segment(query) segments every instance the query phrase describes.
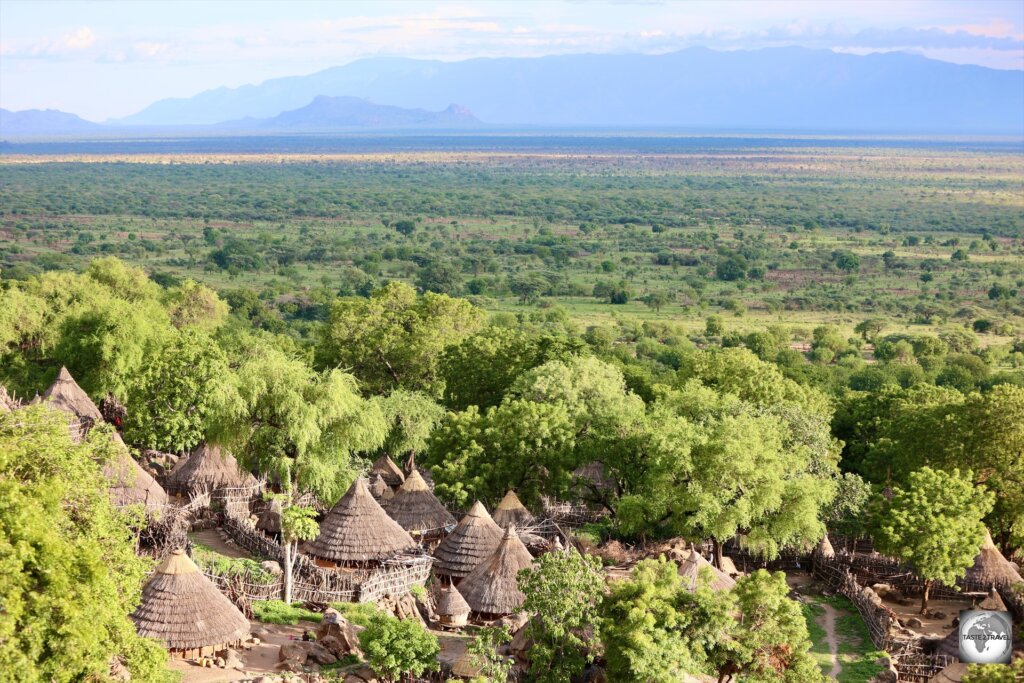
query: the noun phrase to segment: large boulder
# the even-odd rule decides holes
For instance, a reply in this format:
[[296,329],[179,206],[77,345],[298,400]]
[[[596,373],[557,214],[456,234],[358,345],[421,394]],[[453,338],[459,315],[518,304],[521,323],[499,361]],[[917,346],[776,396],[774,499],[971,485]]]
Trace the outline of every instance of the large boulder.
[[361,657],[362,653],[359,646],[358,633],[363,629],[347,621],[336,609],[328,608],[324,613],[324,617],[316,632],[316,638],[318,643],[339,659],[347,655],[352,654]]
[[301,641],[296,641],[283,644],[280,648],[278,659],[277,669],[283,671],[300,672],[304,669],[307,657],[312,648],[313,643]]
[[311,648],[307,656],[308,659],[313,661],[320,665],[325,665],[337,663],[338,659],[333,653],[320,643],[313,643]]

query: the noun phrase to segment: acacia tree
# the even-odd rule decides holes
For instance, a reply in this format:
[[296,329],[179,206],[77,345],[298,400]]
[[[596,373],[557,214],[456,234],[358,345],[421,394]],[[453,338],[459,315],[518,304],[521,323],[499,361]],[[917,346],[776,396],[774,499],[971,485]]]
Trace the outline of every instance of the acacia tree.
[[982,519],[992,508],[994,496],[985,490],[972,485],[970,471],[962,475],[955,469],[949,473],[924,467],[909,475],[907,486],[894,488],[891,500],[886,501],[882,496],[873,536],[879,551],[899,558],[909,564],[922,579],[921,613],[926,613],[930,589],[936,580],[952,586],[971,566],[984,538],[985,528]]
[[556,683],[571,679],[581,673],[599,641],[598,610],[604,579],[599,558],[589,555],[583,555],[571,548],[564,552],[547,553],[539,558],[533,567],[522,570],[518,576],[518,587],[526,595],[522,610],[533,615],[526,627],[527,638],[531,644],[528,651],[531,680],[547,683]]

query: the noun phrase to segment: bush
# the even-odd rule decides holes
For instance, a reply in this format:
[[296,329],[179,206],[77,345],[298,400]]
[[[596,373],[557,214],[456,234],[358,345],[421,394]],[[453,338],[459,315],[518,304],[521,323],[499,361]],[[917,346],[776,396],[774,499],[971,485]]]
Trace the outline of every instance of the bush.
[[439,664],[436,658],[441,649],[437,637],[425,629],[419,622],[412,620],[401,620],[378,611],[370,619],[365,629],[359,635],[360,645],[370,666],[384,681],[393,682],[408,674],[419,676],[428,671],[435,671],[439,669]]

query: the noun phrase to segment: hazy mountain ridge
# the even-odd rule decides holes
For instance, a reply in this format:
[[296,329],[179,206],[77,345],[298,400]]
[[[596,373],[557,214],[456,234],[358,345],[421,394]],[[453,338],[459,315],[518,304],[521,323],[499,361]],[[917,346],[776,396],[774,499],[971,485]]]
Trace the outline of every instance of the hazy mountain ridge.
[[226,127],[240,126],[245,128],[312,131],[351,128],[457,128],[479,125],[480,121],[466,108],[453,103],[441,111],[429,111],[417,108],[406,108],[379,104],[357,97],[317,95],[307,106],[287,111],[267,119],[250,119],[222,124]]
[[100,125],[83,119],[73,114],[51,109],[42,110],[36,109],[13,111],[5,109],[0,109],[0,136],[7,135],[31,135],[64,134],[95,131],[101,129]]
[[996,133],[1024,131],[1024,72],[957,65],[899,52],[863,56],[797,48],[718,52],[701,47],[660,55],[583,54],[535,58],[475,59],[453,62],[392,58],[369,58],[309,75],[275,79],[256,85],[210,90],[186,99],[164,99],[117,123],[152,125],[210,124],[234,119],[274,117],[283,112],[305,106],[320,95],[365,98],[397,107],[441,110],[451,102],[460,102],[486,122],[548,126],[648,126],[830,130],[962,131]]

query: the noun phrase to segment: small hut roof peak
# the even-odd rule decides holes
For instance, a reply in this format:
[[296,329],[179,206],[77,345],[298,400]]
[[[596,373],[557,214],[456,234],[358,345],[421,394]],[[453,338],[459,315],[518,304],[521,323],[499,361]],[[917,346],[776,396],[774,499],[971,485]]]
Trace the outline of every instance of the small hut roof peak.
[[458,578],[466,576],[469,572],[486,559],[496,550],[503,536],[502,531],[478,500],[463,517],[452,531],[434,551],[434,569],[436,573]]
[[699,584],[699,576],[702,568],[706,568],[711,571],[712,579],[710,586],[713,590],[727,590],[735,586],[735,580],[727,574],[715,567],[695,549],[691,549],[689,553],[679,564],[679,574],[684,578],[684,583],[689,590],[695,590]]
[[966,580],[986,587],[1012,585],[1024,581],[1019,572],[1001,553],[995,545],[989,531],[986,529],[985,537],[972,566],[966,572]]
[[504,527],[511,525],[515,525],[519,527],[528,526],[534,522],[534,517],[521,502],[513,490],[509,490],[497,507],[494,512],[493,519],[499,526]]
[[523,569],[532,566],[534,560],[513,527],[509,526],[506,530],[498,546],[489,558],[477,566],[464,579],[458,588],[474,612],[485,614],[510,614],[519,610],[526,598],[517,586],[517,574]]
[[199,572],[198,566],[191,560],[182,548],[177,548],[167,555],[164,559],[157,567],[155,571],[160,574],[173,575],[180,575]]
[[475,518],[485,518],[493,521],[490,514],[487,512],[486,507],[477,499],[466,514],[466,517]]
[[56,378],[59,381],[68,381],[75,382],[71,374],[63,364],[60,369]]
[[418,470],[414,469],[407,477],[405,481],[402,485],[399,490],[404,492],[421,491],[429,491],[429,488]]
[[410,535],[394,520],[385,511],[369,492],[365,478],[357,478],[348,491],[327,515],[321,525],[319,537],[305,545],[306,552],[311,555],[336,562],[351,563],[382,561],[398,553],[414,549],[417,545]]
[[507,492],[496,508],[498,510],[510,510],[525,509],[525,507],[520,500],[514,491],[510,489]]
[[81,418],[86,418],[96,422],[102,422],[103,418],[98,408],[89,396],[76,382],[67,368],[62,366],[55,380],[43,393],[42,399],[57,408]]
[[402,484],[405,480],[405,474],[394,462],[387,454],[383,454],[371,466],[370,475],[380,474],[389,485],[394,486]]

